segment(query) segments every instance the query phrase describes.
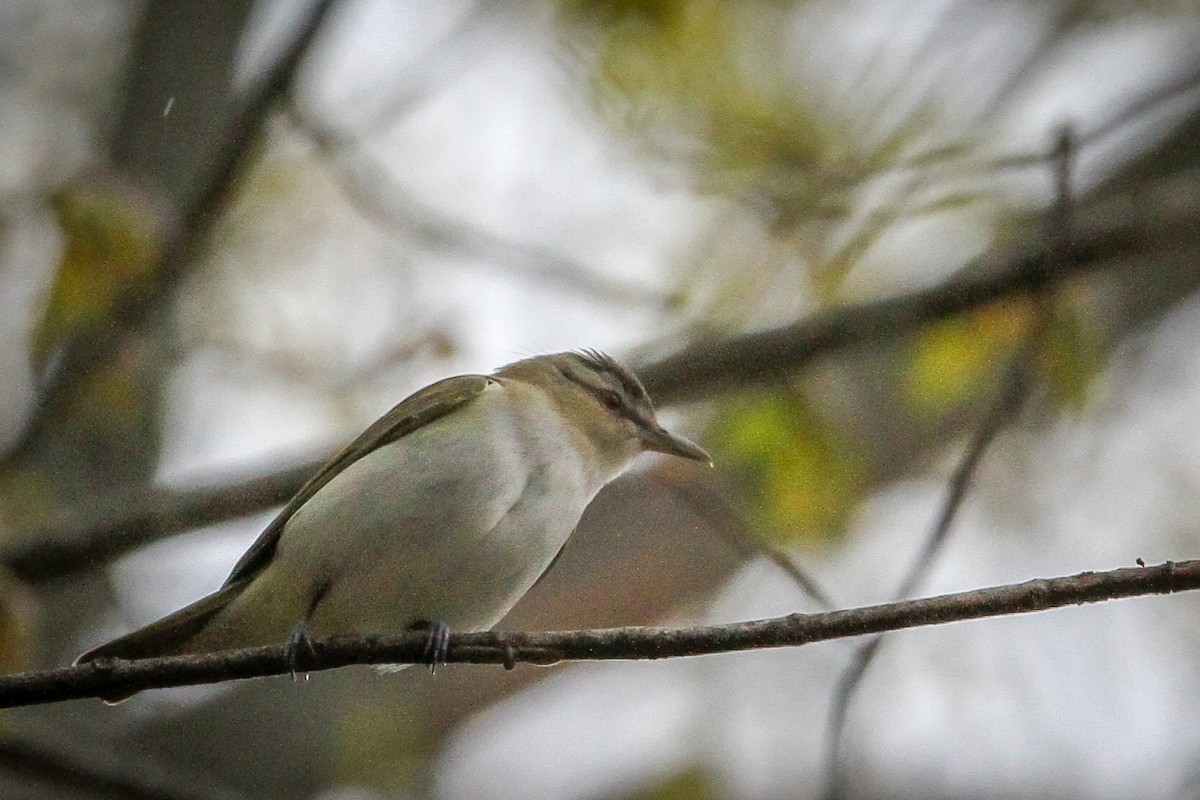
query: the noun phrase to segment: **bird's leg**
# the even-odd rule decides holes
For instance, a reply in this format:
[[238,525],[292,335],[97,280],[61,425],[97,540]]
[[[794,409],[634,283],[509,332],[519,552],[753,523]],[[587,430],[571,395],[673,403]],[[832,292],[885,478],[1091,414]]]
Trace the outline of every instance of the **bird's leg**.
[[307,620],[300,621],[293,629],[285,643],[285,658],[294,683],[298,680],[299,663],[303,654],[309,657],[314,657],[316,653],[311,637]]
[[428,667],[431,674],[435,674],[437,666],[446,663],[450,639],[450,629],[446,623],[440,621],[418,620],[409,626],[410,631],[425,631],[427,636],[421,659]]
[[285,653],[293,682],[297,681],[298,668],[302,653],[310,657],[316,657],[315,648],[312,641],[308,622],[329,588],[330,582],[326,581],[317,586],[312,598],[309,603],[305,617],[298,622],[287,639]]

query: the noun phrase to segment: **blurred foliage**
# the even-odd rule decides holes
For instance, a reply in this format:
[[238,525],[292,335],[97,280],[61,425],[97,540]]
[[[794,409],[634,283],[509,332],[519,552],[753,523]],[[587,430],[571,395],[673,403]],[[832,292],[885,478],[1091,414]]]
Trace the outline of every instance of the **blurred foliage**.
[[931,193],[923,166],[945,167],[972,152],[962,137],[934,139],[941,113],[936,93],[897,112],[890,92],[878,90],[893,79],[882,65],[871,65],[861,77],[862,89],[849,98],[819,87],[796,57],[794,39],[805,35],[797,22],[796,3],[765,0],[732,4],[718,0],[624,0],[581,2],[563,4],[572,50],[580,56],[599,116],[660,159],[683,164],[702,190],[743,202],[765,223],[771,235],[789,240],[820,298],[833,297],[852,266],[896,220],[963,206],[977,199],[973,193],[946,183]]
[[778,543],[827,539],[841,532],[866,489],[869,470],[861,448],[847,431],[834,424],[796,391],[765,393],[731,399],[721,404],[717,422],[705,440],[715,451],[715,460],[730,467],[747,485],[743,495],[751,505],[747,513],[764,535]]
[[[902,430],[910,447],[929,450],[941,442],[956,442],[955,433],[978,423],[980,411],[990,405],[1013,362],[1036,334],[1035,380],[1057,407],[1081,408],[1087,400],[1087,390],[1104,365],[1104,346],[1083,310],[1066,294],[1059,298],[1008,297],[972,313],[937,322],[895,344],[871,349],[854,362],[861,370],[843,364],[833,385],[817,371],[798,388],[742,395],[722,402],[705,440],[741,485],[747,516],[764,536],[778,543],[827,540],[841,533],[865,494],[883,475],[894,475],[897,436]],[[859,406],[876,393],[880,398],[865,410]],[[1038,318],[1045,313],[1053,314],[1045,324]]]
[[1088,399],[1088,390],[1104,368],[1111,345],[1110,337],[1097,332],[1087,310],[1074,303],[1075,298],[1064,295],[1061,302],[1056,303],[1056,308],[1038,353],[1039,378],[1059,408],[1082,411]]
[[971,404],[994,391],[996,382],[1004,373],[1004,367],[1026,340],[1038,313],[1035,301],[1027,297],[1013,297],[1004,299],[973,313],[958,316],[927,326],[913,338],[901,379],[902,395],[911,409],[921,415],[937,415]]
[[[13,524],[0,526],[2,536],[19,539],[64,506],[81,506],[77,498],[104,497],[112,487],[134,485],[149,475],[157,458],[157,400],[167,342],[162,336],[148,331],[126,337],[111,356],[88,365],[84,371],[63,381],[65,387],[40,413],[41,420],[20,448],[9,456],[0,473],[0,520]],[[55,371],[64,369],[57,356],[73,343],[126,323],[123,316],[129,298],[156,290],[163,219],[147,197],[120,180],[91,177],[63,189],[49,199],[56,214],[63,245],[49,297],[34,336],[30,358],[36,372],[48,382]]]
[[627,796],[627,800],[709,800],[721,796],[709,771],[702,768],[691,768],[675,774],[646,789]]
[[949,416],[970,408],[994,393],[1007,368],[1040,324],[1037,316],[1048,312],[1051,316],[1037,343],[1034,366],[1038,374],[1037,379],[1057,405],[1081,410],[1086,400],[1088,387],[1104,365],[1104,346],[1093,326],[1087,325],[1082,310],[1072,303],[1069,294],[1045,299],[1046,307],[1030,296],[1011,296],[977,311],[929,325],[914,336],[901,363],[901,393],[907,405],[918,417],[933,418]]
[[[945,124],[958,81],[952,70],[923,74],[919,95],[906,86],[905,67],[919,68],[932,49],[886,52],[853,64],[857,82],[820,75],[821,64],[804,53],[831,15],[814,12],[810,31],[804,4],[759,0],[734,4],[716,0],[580,2],[562,3],[564,28],[600,118],[657,159],[682,166],[702,190],[733,201],[763,226],[759,232],[724,224],[713,236],[736,242],[727,249],[716,241],[687,279],[714,282],[702,312],[706,325],[738,330],[790,322],[824,305],[844,306],[854,297],[904,285],[863,268],[866,259],[906,258],[889,237],[906,222],[935,220],[922,233],[958,235],[978,229],[994,234],[1005,205],[995,202],[998,177],[987,164],[985,126]],[[706,437],[743,485],[747,514],[768,537],[781,542],[829,538],[842,530],[870,485],[904,472],[898,452],[927,453],[955,441],[989,404],[1011,363],[1037,327],[1036,380],[1057,403],[1079,408],[1102,361],[1103,337],[1066,287],[1053,299],[1011,298],[841,361],[837,376],[821,386],[806,378],[802,389],[772,397],[760,394],[722,401],[716,424]],[[1029,76],[997,61],[1014,76],[979,88],[999,109]],[[1046,12],[1048,42],[1070,30],[1058,12]],[[1023,219],[1019,238],[1045,225],[1040,211]],[[929,36],[950,31],[955,15],[948,13]],[[1042,50],[1014,56],[1032,70]],[[945,44],[947,58],[960,46],[954,39]],[[1042,301],[1050,317],[1040,320]],[[851,13],[838,24],[854,24]]]
[[39,625],[42,621],[40,612],[41,608],[32,590],[12,575],[8,570],[0,569],[0,672],[9,673],[30,668],[35,665],[36,646],[40,640],[38,635]]
[[59,346],[100,326],[113,323],[121,311],[124,297],[133,292],[145,290],[155,278],[160,241],[154,220],[135,196],[120,186],[95,181],[65,188],[51,199],[65,243],[51,295],[34,343],[33,358],[38,372],[44,371]]
[[828,207],[811,183],[844,153],[834,143],[846,141],[833,121],[798,98],[801,86],[784,80],[772,58],[779,32],[774,2],[727,3],[720,0],[689,0],[685,2],[624,2],[576,2],[565,4],[565,20],[590,32],[593,45],[592,86],[601,113],[663,158],[682,158],[699,170],[699,179],[713,191],[754,191],[776,203],[803,204],[808,214],[825,213]]

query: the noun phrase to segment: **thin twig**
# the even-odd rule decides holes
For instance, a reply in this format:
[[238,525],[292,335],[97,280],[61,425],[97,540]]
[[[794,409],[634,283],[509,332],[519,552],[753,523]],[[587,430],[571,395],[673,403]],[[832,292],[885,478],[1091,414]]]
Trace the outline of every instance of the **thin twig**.
[[741,515],[723,494],[690,478],[678,479],[673,471],[660,470],[652,474],[654,479],[695,510],[733,547],[748,557],[761,556],[768,559],[823,610],[832,610],[837,607],[828,593],[786,553],[753,534]]
[[[451,634],[445,659],[446,663],[551,665],[566,661],[665,659],[770,648],[793,647],[816,642],[1002,615],[1025,613],[1141,595],[1163,594],[1200,589],[1200,559],[1052,578],[862,608],[781,617],[721,625],[680,628],[631,627],[544,633],[494,632]],[[288,674],[297,667],[295,648],[280,644],[207,654],[177,656],[128,661],[116,659],[0,678],[0,707],[34,705],[81,698],[119,695],[134,691]],[[356,664],[425,664],[428,649],[427,632],[414,631],[396,636],[343,636],[313,639],[309,648],[299,654],[299,667],[311,673]]]
[[[1028,391],[1030,371],[1051,319],[1051,310],[1042,293],[1036,293],[1036,318],[1023,344],[1009,362],[998,397],[974,433],[962,458],[950,479],[947,495],[934,526],[894,596],[898,600],[910,596],[924,583],[946,541],[984,455],[1004,425],[1015,415]],[[886,637],[880,634],[858,648],[834,689],[829,716],[826,757],[827,773],[825,799],[836,800],[844,796],[848,776],[842,746],[850,705],[870,667],[875,661]],[[1064,126],[1057,137],[1054,152],[1056,200],[1047,218],[1045,258],[1029,265],[1031,270],[1052,271],[1069,240],[1072,217],[1071,198],[1071,180],[1076,151],[1073,133],[1069,126]]]

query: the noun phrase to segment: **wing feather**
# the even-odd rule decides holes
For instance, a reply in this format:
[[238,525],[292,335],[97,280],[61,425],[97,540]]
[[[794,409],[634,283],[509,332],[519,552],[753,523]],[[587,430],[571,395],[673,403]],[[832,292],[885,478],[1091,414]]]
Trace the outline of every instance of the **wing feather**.
[[289,501],[237,563],[225,583],[226,587],[254,576],[269,563],[275,551],[282,531],[293,514],[347,466],[375,450],[459,409],[482,393],[491,379],[483,375],[463,375],[445,379],[422,389],[402,401],[368,428],[310,478]]

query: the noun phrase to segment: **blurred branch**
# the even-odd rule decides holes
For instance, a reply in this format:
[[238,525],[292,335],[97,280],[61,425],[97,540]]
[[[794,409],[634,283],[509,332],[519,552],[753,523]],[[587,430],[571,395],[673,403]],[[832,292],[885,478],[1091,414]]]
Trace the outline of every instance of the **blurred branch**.
[[[1027,392],[1030,362],[1045,326],[1044,317],[1009,365],[1000,395],[972,437],[949,481],[947,495],[935,524],[895,595],[898,599],[908,596],[921,585],[931,570],[965,498],[984,455],[1005,423],[1015,414]],[[885,640],[885,636],[877,635],[859,647],[834,688],[829,717],[826,760],[828,767],[826,798],[832,800],[844,796],[845,782],[845,766],[840,757],[842,740],[851,701]]]
[[78,570],[105,564],[131,550],[173,534],[260,512],[285,502],[326,461],[323,457],[257,476],[213,487],[186,489],[141,489],[107,503],[113,509],[111,514],[75,511],[62,514],[48,521],[43,529],[22,538],[29,543],[6,554],[4,565],[17,577],[29,582],[46,581],[66,576]]
[[[795,646],[835,639],[1151,594],[1163,594],[1200,589],[1200,562],[1195,560],[1037,580],[922,599],[830,612],[802,614],[722,625],[684,628],[631,627],[561,632],[490,632],[451,634],[446,663],[500,664],[510,669],[517,663],[550,665],[565,661],[658,659]],[[134,661],[112,660],[0,678],[0,707],[32,705],[151,689],[287,674],[297,665],[305,671],[320,671],[356,664],[423,664],[429,643],[425,632],[411,632],[398,636],[334,637],[313,639],[311,648],[298,653],[281,644],[208,654],[164,657]]]
[[295,124],[315,142],[350,204],[363,216],[393,236],[406,236],[419,245],[442,253],[477,260],[494,268],[502,268],[515,275],[615,304],[660,307],[667,305],[671,299],[665,293],[627,283],[598,273],[594,268],[549,248],[512,240],[451,217],[421,201],[406,190],[385,165],[372,157],[352,140],[318,126],[293,109],[292,117]]
[[1151,261],[1157,253],[1195,249],[1200,243],[1200,231],[1195,224],[1197,187],[1195,174],[1184,174],[1141,188],[1136,199],[1116,198],[1096,204],[1074,220],[1069,241],[1054,244],[1056,257],[1048,261],[1046,242],[1028,243],[1010,255],[985,258],[963,270],[959,277],[929,288],[851,307],[832,309],[780,328],[690,345],[668,357],[635,368],[650,394],[662,405],[701,400],[720,393],[773,383],[800,370],[814,358],[842,348],[887,340],[915,330],[928,323],[981,307],[1008,296],[1031,294],[1095,270],[1119,264],[1121,259],[1134,256]]
[[505,28],[519,28],[527,23],[510,3],[474,3],[437,39],[426,46],[398,72],[388,71],[382,84],[359,86],[357,94],[342,105],[356,110],[356,118],[350,121],[340,117],[337,123],[344,130],[353,129],[357,134],[381,129],[391,125],[471,70],[476,69],[485,62],[497,40],[505,34]]
[[694,509],[699,515],[708,520],[730,545],[746,557],[760,556],[767,558],[822,609],[833,610],[837,606],[817,581],[804,570],[786,553],[753,533],[741,515],[725,495],[706,483],[691,476],[684,478],[681,471],[661,469],[651,473],[654,479]]
[[[1125,125],[1142,120],[1156,113],[1161,114],[1172,105],[1177,104],[1200,92],[1200,65],[1197,65],[1142,96],[1108,120],[1080,136],[1080,145],[1091,144],[1117,131]],[[1191,104],[1196,104],[1196,98],[1192,97]]]
[[269,111],[292,89],[299,66],[334,4],[333,0],[320,0],[308,14],[291,43],[224,133],[225,144],[220,150],[221,157],[195,200],[183,211],[181,224],[165,244],[156,269],[157,280],[123,297],[110,316],[111,320],[67,341],[53,360],[53,366],[41,387],[38,403],[21,441],[8,453],[11,459],[26,449],[39,435],[57,407],[81,376],[86,375],[92,366],[113,356],[132,332],[148,321],[189,271],[230,199],[238,181],[255,154]]
[[120,772],[109,766],[97,764],[93,756],[80,759],[30,741],[14,738],[2,738],[0,742],[0,770],[28,781],[63,790],[73,790],[85,796],[101,795],[112,800],[232,800],[245,796],[228,790],[211,789],[211,779],[206,779],[203,784],[176,776],[161,775],[141,759],[136,768]]

